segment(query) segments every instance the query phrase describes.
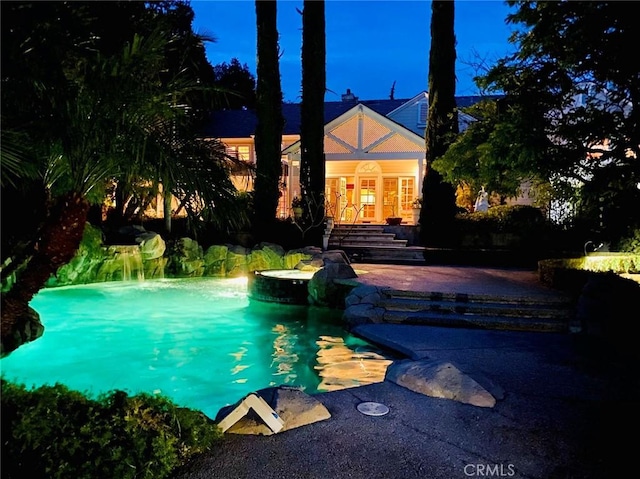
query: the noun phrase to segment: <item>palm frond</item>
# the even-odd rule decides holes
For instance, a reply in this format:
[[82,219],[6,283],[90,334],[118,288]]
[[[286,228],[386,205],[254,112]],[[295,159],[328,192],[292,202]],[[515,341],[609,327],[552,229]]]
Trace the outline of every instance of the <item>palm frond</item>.
[[10,185],[16,188],[21,179],[36,179],[39,175],[39,168],[34,157],[34,153],[28,141],[26,135],[13,131],[8,131],[2,130],[0,140],[0,183],[3,187]]

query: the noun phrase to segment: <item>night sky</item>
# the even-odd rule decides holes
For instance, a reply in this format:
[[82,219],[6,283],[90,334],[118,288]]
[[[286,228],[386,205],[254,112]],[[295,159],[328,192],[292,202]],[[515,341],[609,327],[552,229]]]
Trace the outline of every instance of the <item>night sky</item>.
[[[395,80],[395,98],[410,98],[427,89],[430,33],[431,2],[423,0],[407,1],[360,1],[326,0],[327,93],[325,97],[326,101],[338,101],[348,87],[361,100],[388,98]],[[490,64],[514,50],[507,40],[514,27],[505,23],[506,15],[514,10],[501,1],[469,0],[455,0],[455,31],[457,42],[457,95],[472,95],[480,93],[471,78],[480,70],[473,65]],[[207,44],[207,55],[211,64],[228,63],[235,57],[255,75],[256,71],[256,30],[255,5],[253,0],[211,0],[190,2],[195,14],[194,31],[216,37],[216,42]],[[301,87],[301,64],[300,59],[302,18],[296,9],[303,10],[302,0],[278,0],[278,27],[281,49],[280,68],[284,101],[299,102]]]

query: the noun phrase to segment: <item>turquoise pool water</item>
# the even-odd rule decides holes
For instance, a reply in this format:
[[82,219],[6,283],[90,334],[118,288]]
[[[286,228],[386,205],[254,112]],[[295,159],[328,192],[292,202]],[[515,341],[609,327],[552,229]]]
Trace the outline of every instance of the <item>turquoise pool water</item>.
[[18,349],[0,361],[4,378],[32,386],[59,383],[92,394],[119,389],[132,393],[145,392],[166,395],[182,406],[199,409],[213,419],[221,407],[234,403],[250,392],[266,387],[283,384],[300,387],[310,394],[382,381],[390,359],[372,345],[347,333],[340,324],[341,311],[307,307],[254,302],[248,299],[246,279],[200,278],[104,283],[42,290],[30,304],[39,313],[46,330],[41,338]]

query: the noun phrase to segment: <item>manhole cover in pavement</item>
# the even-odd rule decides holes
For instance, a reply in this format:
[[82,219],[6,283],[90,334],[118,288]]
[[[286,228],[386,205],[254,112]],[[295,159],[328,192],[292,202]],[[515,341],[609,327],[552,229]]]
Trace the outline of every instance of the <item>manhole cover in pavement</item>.
[[363,402],[357,405],[358,411],[365,415],[372,416],[381,416],[385,415],[389,412],[389,408],[381,403],[373,402]]

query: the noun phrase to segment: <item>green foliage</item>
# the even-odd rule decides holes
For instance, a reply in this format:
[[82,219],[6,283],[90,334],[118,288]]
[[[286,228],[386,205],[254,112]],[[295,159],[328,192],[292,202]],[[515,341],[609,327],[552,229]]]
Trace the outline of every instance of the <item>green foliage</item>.
[[87,223],[78,250],[72,260],[68,263],[60,267],[56,273],[50,277],[46,286],[59,286],[67,284],[79,284],[88,283],[94,280],[95,274],[105,258],[105,252],[103,248],[103,237],[101,229]]
[[221,437],[220,428],[200,412],[178,407],[166,398],[144,394],[130,396],[121,390],[102,395],[95,399],[59,384],[29,389],[2,379],[2,477],[7,479],[27,477],[52,479],[59,478],[137,478],[161,479],[169,476],[172,471],[194,455],[210,449]]
[[618,242],[616,250],[622,252],[624,252],[640,254],[640,229],[636,229],[628,236],[623,238]]
[[473,196],[483,187],[489,192],[506,198],[516,196],[523,181],[527,179],[538,178],[536,159],[522,150],[515,156],[511,151],[514,125],[498,123],[498,101],[488,98],[464,110],[475,119],[464,132],[459,135],[444,155],[434,161],[433,167],[442,174],[445,180],[459,186],[467,185],[471,190]]
[[549,226],[541,210],[538,208],[522,205],[509,206],[505,205],[501,205],[491,207],[485,212],[464,213],[457,216],[458,229],[463,233],[470,234],[482,234],[503,232],[517,234],[523,237],[534,234],[539,235]]
[[250,71],[246,63],[242,65],[237,58],[233,58],[228,65],[226,62],[218,64],[213,67],[215,75],[215,82],[225,95],[224,107],[231,109],[239,109],[243,107],[254,109],[256,105],[256,81],[255,77]]
[[[626,46],[637,43],[638,31],[632,2],[543,2],[519,0],[508,2],[518,10],[506,20],[519,26],[512,37],[517,53],[498,61],[485,76],[477,79],[479,87],[506,94],[498,106],[495,129],[485,140],[505,167],[521,165],[549,180],[556,191],[576,191],[580,198],[572,205],[574,214],[582,221],[590,220],[592,229],[613,241],[628,234],[628,227],[637,228],[640,224],[640,210],[636,207],[640,199],[638,162],[640,137],[637,121],[640,104],[640,65],[637,54]],[[567,194],[555,197],[567,200]]]

